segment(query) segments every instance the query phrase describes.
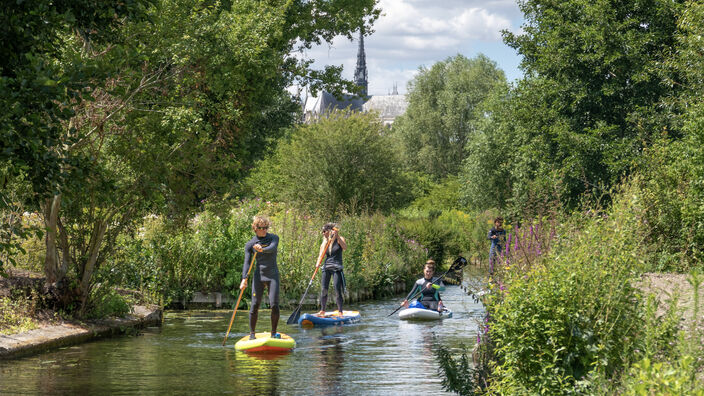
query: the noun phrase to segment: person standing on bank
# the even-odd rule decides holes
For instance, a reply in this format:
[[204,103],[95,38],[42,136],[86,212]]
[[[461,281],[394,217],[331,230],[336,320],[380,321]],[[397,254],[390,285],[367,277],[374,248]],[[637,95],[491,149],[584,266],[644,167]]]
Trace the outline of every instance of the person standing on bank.
[[494,221],[494,227],[489,230],[488,234],[488,238],[491,242],[489,257],[490,267],[490,273],[493,273],[494,264],[497,256],[499,255],[504,247],[506,238],[506,231],[503,227],[503,217],[497,217]]
[[326,223],[322,228],[323,240],[320,247],[319,257],[325,254],[325,259],[322,266],[321,283],[321,298],[320,296],[321,311],[317,314],[324,317],[328,296],[328,292],[330,280],[332,277],[336,295],[336,301],[339,315],[343,314],[343,294],[345,287],[345,281],[343,271],[343,264],[342,253],[347,247],[345,239],[339,234],[336,224],[332,223]]
[[247,287],[247,277],[252,256],[256,251],[256,260],[252,281],[252,297],[249,315],[250,339],[255,339],[255,330],[264,287],[268,289],[269,302],[271,309],[271,338],[280,338],[277,328],[280,315],[279,302],[279,273],[277,263],[277,250],[279,239],[277,235],[268,233],[270,222],[268,217],[258,215],[253,218],[252,228],[255,234],[253,238],[245,244],[245,253],[240,290]]

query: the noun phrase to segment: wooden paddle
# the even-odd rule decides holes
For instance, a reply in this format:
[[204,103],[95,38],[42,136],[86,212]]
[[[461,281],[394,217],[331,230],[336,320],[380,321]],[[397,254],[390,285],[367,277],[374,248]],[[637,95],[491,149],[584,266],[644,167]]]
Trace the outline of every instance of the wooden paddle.
[[[436,284],[438,282],[451,271],[456,271],[466,266],[467,262],[466,258],[459,256],[453,263],[450,268],[437,278],[432,284]],[[409,294],[405,300],[411,300],[420,294],[423,290],[420,290],[412,294],[414,295]],[[403,305],[401,305],[388,315],[387,317],[390,317],[403,307]]]
[[[318,257],[315,270],[303,295],[301,299],[297,308],[293,312],[288,319],[286,323],[290,325],[296,323],[300,317],[300,313],[304,299],[311,286],[319,268],[326,251],[327,251],[333,239],[332,238],[327,241],[325,248]],[[337,231],[337,228],[333,228],[333,230]]]
[[[222,344],[223,346],[225,345],[232,325],[242,297],[246,287],[242,289],[241,288],[238,299],[233,312],[229,325],[228,329]],[[249,275],[251,271],[254,266],[255,259],[258,252],[255,251],[251,260],[246,279],[248,279]]]

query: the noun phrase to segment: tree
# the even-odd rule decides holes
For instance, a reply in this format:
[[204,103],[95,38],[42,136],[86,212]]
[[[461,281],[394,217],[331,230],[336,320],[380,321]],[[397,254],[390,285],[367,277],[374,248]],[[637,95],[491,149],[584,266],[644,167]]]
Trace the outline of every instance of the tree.
[[[11,255],[18,246],[17,239],[26,235],[19,221],[26,200],[36,200],[57,190],[66,177],[62,169],[65,145],[61,137],[63,126],[73,115],[73,108],[96,84],[94,64],[89,60],[60,65],[63,50],[62,39],[69,34],[80,36],[86,45],[104,43],[115,34],[124,22],[141,20],[146,16],[145,10],[152,0],[109,1],[73,0],[57,2],[46,0],[15,2],[6,6],[0,16],[0,34],[3,43],[0,52],[0,121],[0,210],[2,215],[0,255]],[[16,194],[17,187],[25,191],[24,184],[31,185],[30,192]]]
[[679,95],[671,100],[677,108],[685,109],[682,115],[684,138],[673,142],[665,136],[647,150],[647,154],[639,166],[639,174],[633,178],[637,184],[646,210],[643,216],[647,226],[642,228],[646,241],[655,248],[654,266],[659,270],[686,272],[695,267],[701,267],[704,252],[701,247],[704,243],[704,107],[701,98],[704,93],[704,61],[701,55],[701,36],[704,31],[704,5],[697,2],[688,2],[678,21],[677,47],[669,63],[681,76],[679,83],[682,88]]
[[469,60],[460,54],[435,64],[429,69],[421,68],[419,74],[409,83],[408,104],[407,112],[394,123],[394,133],[402,144],[407,164],[411,169],[429,174],[438,180],[450,175],[456,175],[465,156],[465,146],[475,131],[477,122],[484,116],[481,106],[482,102],[492,90],[505,85],[504,72],[497,68],[495,63],[483,55]]
[[280,143],[273,155],[260,162],[250,178],[249,183],[257,195],[264,198],[288,203],[325,216],[334,216],[340,209],[356,212],[363,210],[386,210],[406,204],[410,197],[407,180],[403,173],[403,167],[398,154],[394,151],[392,141],[384,127],[375,114],[337,112],[310,125],[303,125],[293,130],[288,141]]
[[[518,188],[537,181],[531,174],[541,177],[551,174],[552,183],[564,190],[563,202],[574,205],[583,193],[601,187],[608,189],[629,173],[645,148],[666,129],[671,138],[677,139],[682,136],[677,108],[662,105],[664,99],[678,93],[680,86],[668,82],[680,80],[678,73],[665,65],[675,43],[676,23],[682,1],[659,0],[613,2],[578,0],[559,1],[545,0],[527,0],[519,2],[527,21],[521,34],[505,33],[505,41],[523,56],[522,66],[528,77],[511,100],[527,101],[523,104],[511,105],[517,113],[512,128],[522,134],[520,144],[542,146],[545,152],[532,150],[532,167],[521,171],[528,175]],[[541,122],[539,118],[552,119],[553,123]]]
[[94,274],[108,261],[118,235],[148,213],[165,213],[172,219],[183,219],[206,198],[237,192],[238,182],[284,127],[293,122],[298,107],[285,89],[294,79],[323,83],[343,83],[335,73],[316,72],[289,54],[298,46],[305,47],[340,34],[350,35],[364,20],[371,24],[378,14],[374,0],[362,1],[261,2],[249,0],[226,2],[161,0],[147,10],[148,21],[128,22],[121,26],[113,41],[99,45],[74,34],[65,36],[61,65],[66,66],[89,60],[96,66],[95,88],[90,91],[90,100],[74,105],[74,115],[62,126],[60,135],[62,170],[68,177],[56,192],[41,203],[46,229],[47,250],[45,268],[48,284],[59,288],[66,304],[78,301],[82,313],[88,308],[95,285]]

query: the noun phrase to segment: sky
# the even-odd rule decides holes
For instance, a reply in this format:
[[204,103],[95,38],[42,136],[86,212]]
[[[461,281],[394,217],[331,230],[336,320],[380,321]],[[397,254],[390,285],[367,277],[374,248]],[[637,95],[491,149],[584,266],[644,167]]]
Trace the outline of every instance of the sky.
[[[400,94],[407,92],[407,84],[417,74],[420,67],[430,68],[434,63],[459,54],[471,58],[481,53],[493,60],[505,73],[508,81],[514,81],[522,76],[519,66],[520,58],[514,50],[503,43],[501,33],[504,29],[518,33],[524,18],[514,0],[380,0],[381,16],[374,24],[374,33],[364,39],[369,84],[367,92],[371,95],[385,95],[391,93],[395,83]],[[344,65],[343,77],[352,79],[355,69],[358,43],[356,39],[351,41],[344,37],[337,37],[331,45],[325,44],[306,51],[304,57],[315,59],[314,67],[321,68],[326,65]]]

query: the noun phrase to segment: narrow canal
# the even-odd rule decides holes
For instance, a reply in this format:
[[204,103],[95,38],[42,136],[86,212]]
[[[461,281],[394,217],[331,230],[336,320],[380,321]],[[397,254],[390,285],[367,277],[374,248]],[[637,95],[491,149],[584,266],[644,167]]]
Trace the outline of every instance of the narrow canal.
[[[250,395],[285,394],[348,395],[385,394],[443,394],[433,350],[433,337],[440,338],[445,345],[470,344],[476,339],[477,323],[483,316],[483,308],[457,286],[449,286],[442,297],[455,317],[439,322],[406,322],[387,315],[398,305],[393,299],[358,304],[350,308],[361,311],[362,323],[338,327],[306,329],[284,324],[291,311],[283,313],[279,331],[287,333],[297,340],[297,348],[291,353],[274,360],[259,359],[234,350],[233,343],[247,332],[246,311],[238,313],[227,347],[221,345],[231,313],[226,311],[191,311],[166,313],[163,327],[145,328],[140,334],[97,341],[17,360],[0,361],[0,394],[67,394],[78,395],[101,394],[223,394]],[[257,331],[269,331],[268,311],[262,311]]]

